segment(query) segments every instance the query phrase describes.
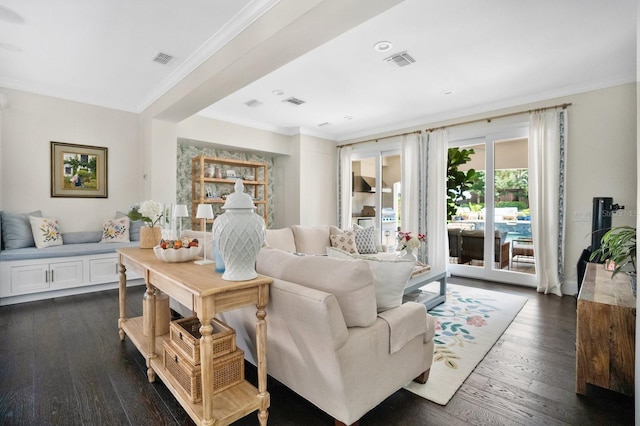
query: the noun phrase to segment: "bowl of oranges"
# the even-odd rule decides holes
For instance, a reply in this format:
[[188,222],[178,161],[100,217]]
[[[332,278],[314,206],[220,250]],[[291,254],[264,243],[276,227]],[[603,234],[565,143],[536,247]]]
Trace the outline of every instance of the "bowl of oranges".
[[166,262],[184,262],[192,260],[199,256],[198,239],[184,238],[174,240],[161,240],[159,245],[155,246],[153,250],[157,258]]

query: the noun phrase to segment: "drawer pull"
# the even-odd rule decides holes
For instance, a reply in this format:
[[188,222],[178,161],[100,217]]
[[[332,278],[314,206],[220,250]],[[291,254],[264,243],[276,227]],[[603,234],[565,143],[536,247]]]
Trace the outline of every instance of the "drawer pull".
[[178,363],[178,359],[177,355],[174,355],[174,360],[176,364]]

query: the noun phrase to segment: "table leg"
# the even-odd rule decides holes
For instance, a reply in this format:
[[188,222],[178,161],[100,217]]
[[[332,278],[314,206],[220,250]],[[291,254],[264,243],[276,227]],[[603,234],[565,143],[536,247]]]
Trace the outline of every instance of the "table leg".
[[122,323],[126,321],[126,268],[119,259],[119,310],[118,329],[120,340],[124,341],[125,337],[125,333],[122,327]]
[[[258,381],[258,397],[260,400],[260,408],[258,412],[258,419],[261,426],[266,426],[268,417],[268,408],[270,404],[270,399],[267,390],[267,369],[266,346],[266,335],[267,331],[266,316],[267,314],[265,309],[267,301],[268,295],[263,296],[257,306],[257,310],[256,315],[257,319],[256,328],[256,333]],[[269,292],[266,286],[260,289],[261,292]]]
[[204,315],[199,319],[201,324],[199,330],[201,335],[200,344],[201,373],[202,377],[201,384],[202,388],[203,416],[203,425],[213,425],[213,414],[212,393],[210,390],[214,389],[213,358],[213,335],[212,317],[208,315]]
[[155,348],[156,303],[155,289],[151,284],[147,283],[147,287],[144,302],[144,313],[145,317],[143,320],[144,331],[146,335],[148,344],[147,349],[146,364],[147,368],[148,382],[155,382],[155,373],[151,366],[151,359],[156,357]]

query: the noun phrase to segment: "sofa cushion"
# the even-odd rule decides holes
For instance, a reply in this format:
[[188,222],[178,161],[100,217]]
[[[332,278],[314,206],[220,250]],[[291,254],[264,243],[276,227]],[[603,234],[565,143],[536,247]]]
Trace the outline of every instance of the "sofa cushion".
[[376,228],[372,227],[368,227],[355,230],[355,240],[358,251],[361,254],[373,254],[378,252],[378,248],[376,243],[375,236]]
[[29,216],[30,223],[34,241],[37,248],[42,248],[60,245],[63,245],[63,240],[58,223],[57,218],[49,218],[33,216]]
[[355,255],[333,248],[327,248],[327,256],[335,258],[357,260],[365,260],[369,265],[373,274],[376,298],[377,312],[381,312],[401,305],[405,286],[415,266],[415,261],[408,261],[400,258],[386,259],[371,256]]
[[274,278],[292,282],[307,287],[333,294],[336,298],[341,309],[347,327],[368,327],[376,321],[376,298],[371,269],[364,261],[349,261],[321,256],[302,256],[280,250],[268,246],[261,248],[256,261],[256,272]]
[[293,232],[296,246],[296,252],[301,253],[317,255],[324,255],[326,252],[326,248],[331,245],[330,238],[329,225],[311,226],[294,225],[291,227]]
[[296,245],[292,228],[283,228],[281,229],[267,229],[265,233],[265,244],[269,246],[290,252],[296,252]]
[[102,231],[101,243],[130,242],[129,233],[129,227],[130,221],[128,217],[123,217],[115,219],[108,219],[104,221]]
[[333,247],[346,252],[354,254],[358,254],[359,252],[356,243],[356,238],[355,231],[348,231],[338,234],[330,234],[331,247]]
[[97,243],[101,241],[102,235],[102,231],[79,231],[75,232],[70,232],[62,233],[64,244],[70,244],[93,243]]
[[29,219],[30,216],[41,216],[41,211],[36,211],[25,214],[21,214],[11,213],[3,211],[2,214],[2,234],[4,249],[15,249],[35,246],[33,235]]

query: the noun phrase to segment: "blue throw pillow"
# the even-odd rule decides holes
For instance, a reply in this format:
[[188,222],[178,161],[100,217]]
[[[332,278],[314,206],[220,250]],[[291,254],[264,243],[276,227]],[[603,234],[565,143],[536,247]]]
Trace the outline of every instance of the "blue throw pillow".
[[25,214],[10,213],[2,211],[2,237],[4,245],[4,249],[15,249],[29,247],[35,247],[35,244],[29,219],[29,216],[42,217],[41,211],[36,211]]

